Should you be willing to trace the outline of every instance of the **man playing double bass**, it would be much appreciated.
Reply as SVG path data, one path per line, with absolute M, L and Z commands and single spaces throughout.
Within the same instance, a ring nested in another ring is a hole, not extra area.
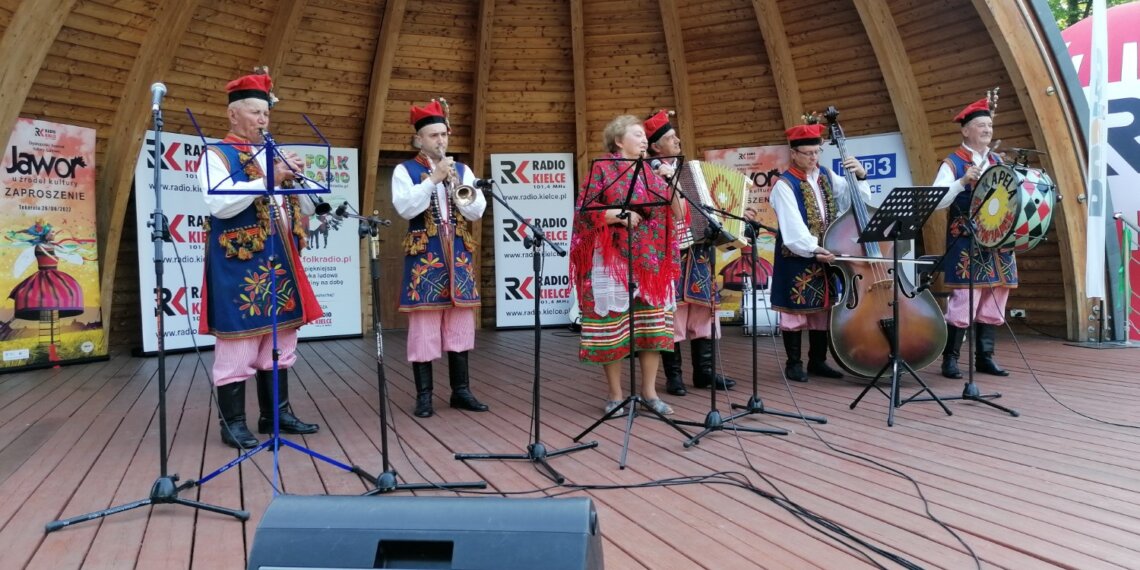
M 829 378 L 842 378 L 843 374 L 827 365 L 829 319 L 830 309 L 841 293 L 825 265 L 835 260 L 835 255 L 820 245 L 822 238 L 829 225 L 837 220 L 847 202 L 848 185 L 844 177 L 819 164 L 824 124 L 808 124 L 792 127 L 785 132 L 791 149 L 792 164 L 773 185 L 770 200 L 778 221 L 772 281 L 772 307 L 782 313 L 780 324 L 787 358 L 784 374 L 790 381 L 807 382 L 801 359 L 802 330 L 809 330 L 808 373 Z M 857 189 L 866 201 L 870 198 L 869 185 L 865 182 L 866 171 L 854 157 L 847 157 L 841 164 L 858 178 Z
M 1012 250 L 978 249 L 973 258 L 973 282 L 976 289 L 972 319 L 969 308 L 970 264 L 969 254 L 973 240 L 963 232 L 969 221 L 969 211 L 974 187 L 985 169 L 1002 162 L 1001 157 L 989 149 L 993 134 L 993 114 L 987 97 L 966 106 L 953 120 L 961 125 L 962 146 L 945 159 L 940 167 L 933 185 L 950 187 L 938 208 L 950 207 L 947 231 L 947 252 L 943 259 L 944 282 L 951 291 L 945 314 L 949 339 L 943 353 L 942 374 L 949 378 L 963 378 L 958 366 L 960 349 L 967 327 L 974 321 L 975 371 L 1000 376 L 1009 375 L 993 359 L 996 327 L 1002 325 L 1010 289 L 1017 287 L 1018 277 L 1015 257 Z
M 693 385 L 697 388 L 711 388 L 715 380 L 717 390 L 726 390 L 736 385 L 735 381 L 720 374 L 715 374 L 713 334 L 720 336 L 720 329 L 714 311 L 714 304 L 717 300 L 716 281 L 712 271 L 715 248 L 709 243 L 697 243 L 682 252 L 681 273 L 676 285 L 677 308 L 674 314 L 674 351 L 661 353 L 666 379 L 666 392 L 672 395 L 683 396 L 688 393 L 683 383 L 682 362 L 679 343 L 691 339 L 693 364 Z M 648 142 L 648 154 L 652 157 L 680 156 L 681 152 L 681 141 L 669 117 L 673 113 L 662 110 L 643 122 Z M 675 159 L 655 159 L 650 163 L 659 176 L 670 180 L 680 166 L 672 163 Z M 686 209 L 685 224 L 689 225 L 694 214 Z

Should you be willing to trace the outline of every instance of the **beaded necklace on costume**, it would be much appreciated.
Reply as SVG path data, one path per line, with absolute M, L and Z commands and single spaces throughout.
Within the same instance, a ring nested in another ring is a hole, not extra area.
M 239 163 L 243 166 L 243 172 L 251 182 L 264 178 L 264 172 L 251 153 L 251 147 L 248 141 L 230 132 L 221 142 L 231 144 L 238 154 Z M 292 222 L 292 233 L 300 239 L 299 249 L 307 249 L 308 231 L 300 213 L 298 196 L 290 195 L 283 200 L 283 208 L 288 217 Z M 270 217 L 268 206 L 269 201 L 263 197 L 254 202 L 257 211 L 258 219 L 262 221 L 263 229 L 269 229 L 268 221 Z M 284 185 L 286 181 L 282 183 L 282 187 L 292 187 Z
M 824 203 L 825 211 L 821 212 L 815 196 L 815 191 L 809 181 L 806 172 L 794 166 L 789 169 L 789 173 L 801 181 L 799 187 L 802 196 L 807 218 L 805 222 L 813 235 L 821 236 L 836 216 L 837 208 L 832 189 L 830 178 L 821 167 L 819 171 L 819 176 L 817 180 Z
M 439 204 L 437 185 L 433 185 L 429 208 L 431 212 L 426 224 L 428 231 L 428 235 L 436 235 L 435 228 L 444 226 Z M 425 167 L 426 172 L 421 175 L 421 182 L 428 179 L 432 170 L 432 165 L 430 160 L 422 152 L 415 157 L 416 162 Z M 448 199 L 448 219 L 447 224 L 454 227 L 457 220 L 455 206 Z

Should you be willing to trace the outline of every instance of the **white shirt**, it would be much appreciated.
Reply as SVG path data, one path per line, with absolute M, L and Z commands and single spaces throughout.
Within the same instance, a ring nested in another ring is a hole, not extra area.
M 950 164 L 943 162 L 938 171 L 932 186 L 948 186 L 949 190 L 939 203 L 937 208 L 942 209 L 948 207 L 961 192 L 965 189 L 960 180 L 956 178 Z M 989 166 L 988 161 L 988 153 L 984 154 L 979 153 L 964 144 L 961 147 L 970 153 L 972 164 L 983 171 Z
M 395 168 L 392 179 L 392 200 L 397 212 L 402 218 L 410 220 L 428 209 L 433 191 L 435 192 L 443 221 L 449 221 L 449 210 L 446 206 L 450 198 L 445 183 L 434 184 L 429 178 L 417 183 L 413 181 L 404 164 L 399 164 Z M 480 190 L 475 190 L 474 200 L 466 205 L 456 205 L 457 210 L 468 220 L 478 220 L 483 214 L 486 207 L 486 198 Z M 476 179 L 470 167 L 465 167 L 461 184 L 473 186 Z
M 778 225 L 784 244 L 794 254 L 801 257 L 813 257 L 815 251 L 819 246 L 819 238 L 813 235 L 800 214 L 796 194 L 782 177 L 773 186 L 770 197 L 773 209 L 777 215 Z M 807 181 L 813 190 L 814 198 L 825 223 L 830 223 L 835 221 L 826 219 L 827 213 L 821 190 L 817 182 L 820 172 L 818 168 L 806 173 Z M 829 171 L 833 192 L 837 205 L 837 215 L 845 209 L 842 205 L 848 189 L 846 179 L 833 171 Z M 870 200 L 870 188 L 868 182 L 864 180 L 857 183 L 857 189 L 865 203 Z M 813 197 L 805 196 L 805 200 Z
M 253 181 L 239 182 L 229 178 L 230 172 L 225 160 L 217 150 L 207 150 L 205 159 L 200 162 L 198 170 L 198 179 L 203 198 L 211 214 L 219 219 L 226 219 L 234 217 L 250 206 L 255 199 L 265 195 L 266 182 L 264 178 Z M 302 215 L 315 215 L 314 201 L 301 196 L 299 202 Z M 266 163 L 264 151 L 255 155 L 254 160 L 264 173 Z M 285 194 L 276 194 L 275 198 L 279 206 L 283 204 Z M 229 191 L 261 192 L 257 194 L 218 193 Z M 258 146 L 251 145 L 252 152 L 257 152 Z

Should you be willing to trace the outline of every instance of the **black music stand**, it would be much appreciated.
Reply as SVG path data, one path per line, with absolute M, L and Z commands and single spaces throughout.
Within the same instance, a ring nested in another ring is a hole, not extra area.
M 626 219 L 634 209 L 643 210 L 670 206 L 672 196 L 659 196 L 649 191 L 648 178 L 645 173 L 645 158 L 632 159 L 594 159 L 591 163 L 591 173 L 609 163 L 622 163 L 627 165 L 608 183 L 601 188 L 592 189 L 588 186 L 579 213 L 596 211 L 600 212 L 616 208 L 621 210 L 619 217 Z M 627 416 L 621 455 L 619 461 L 619 469 L 625 469 L 630 436 L 639 408 L 645 401 L 637 392 L 636 366 L 637 362 L 635 337 L 634 308 L 636 285 L 633 274 L 632 245 L 632 231 L 627 231 L 626 247 L 628 309 L 626 315 L 628 323 L 629 367 L 629 381 L 630 395 L 571 440 L 576 443 L 606 421 L 619 417 L 626 405 L 630 406 Z M 629 180 L 629 189 L 619 204 L 607 204 L 602 200 L 606 192 L 619 180 Z M 688 439 L 692 438 L 691 434 L 675 422 L 649 406 L 643 406 L 653 415 L 678 431 Z M 634 201 L 634 190 L 638 183 L 643 185 L 651 199 L 643 202 Z M 674 183 L 670 183 L 670 192 L 676 192 Z M 666 231 L 672 230 L 667 224 Z
M 891 241 L 893 245 L 891 274 L 893 279 L 892 317 L 890 321 L 880 321 L 880 326 L 890 339 L 890 354 L 887 362 L 850 405 L 852 410 L 873 387 L 889 398 L 887 424 L 890 428 L 894 422 L 894 410 L 925 392 L 944 409 L 947 415 L 953 414 L 909 364 L 898 354 L 899 334 L 899 296 L 902 288 L 899 271 L 900 267 L 898 241 L 902 239 L 913 239 L 917 237 L 929 216 L 935 211 L 940 200 L 948 191 L 949 187 L 898 187 L 891 191 L 858 237 L 860 243 Z M 915 394 L 903 401 L 898 394 L 900 377 L 904 371 L 914 377 L 922 388 Z M 891 384 L 889 394 L 884 392 L 877 384 L 889 371 Z M 913 298 L 916 293 L 902 292 L 909 298 Z
M 783 429 L 738 426 L 733 421 L 744 414 L 731 415 L 726 419 L 717 408 L 716 354 L 719 355 L 717 331 L 719 327 L 714 322 L 712 338 L 713 353 L 710 392 L 710 407 L 703 422 L 684 420 L 676 420 L 677 424 L 694 427 L 703 428 L 701 432 L 687 440 L 683 445 L 686 449 L 699 443 L 702 438 L 715 431 L 730 430 L 737 432 L 756 433 L 770 435 L 788 435 L 788 431 Z M 716 245 L 735 241 L 735 237 L 723 228 L 722 224 L 712 216 L 711 211 L 721 212 L 717 209 L 697 204 L 682 192 L 678 194 L 689 204 L 690 211 L 695 211 L 706 220 L 704 236 L 696 236 L 690 250 L 690 256 L 699 254 L 693 248 L 705 248 L 710 256 L 710 301 L 712 305 L 713 318 L 716 319 L 716 296 L 717 254 Z M 679 178 L 685 163 L 681 162 L 681 167 L 673 178 Z M 756 372 L 754 364 L 753 371 L 754 377 Z
M 283 437 L 280 431 L 280 406 L 279 377 L 278 320 L 279 308 L 277 303 L 271 303 L 272 374 L 273 432 L 267 439 L 251 449 L 241 449 L 242 454 L 198 480 L 184 483 L 183 487 L 196 485 L 200 486 L 266 449 L 270 449 L 273 456 L 273 477 L 271 483 L 275 494 L 279 493 L 280 482 L 279 453 L 281 447 L 288 447 L 347 472 L 354 472 L 353 467 L 317 452 Z M 233 174 L 228 174 L 215 184 L 211 181 L 209 169 L 206 173 L 208 193 L 255 195 L 263 197 L 271 202 L 269 225 L 271 232 L 280 231 L 277 215 L 276 195 L 304 194 L 306 199 L 312 199 L 314 206 L 320 202 L 311 195 L 331 192 L 330 187 L 317 184 L 312 188 L 303 185 L 304 175 L 296 176 L 303 186 L 292 188 L 279 187 L 274 180 L 273 160 L 286 158 L 281 154 L 281 146 L 301 146 L 297 145 L 278 145 L 268 131 L 262 129 L 261 133 L 264 140 L 263 145 L 249 144 L 254 151 L 249 161 L 254 162 L 259 154 L 264 153 L 266 165 L 265 171 L 266 189 L 253 191 L 221 189 L 223 185 L 232 180 Z M 302 115 L 322 143 L 306 146 L 318 146 L 331 152 L 331 145 L 307 117 Z M 204 147 L 231 146 L 235 143 L 208 143 L 191 112 L 187 109 L 190 118 L 202 139 Z M 270 271 L 270 291 L 277 291 L 277 271 Z M 275 242 L 268 239 L 269 254 L 271 259 L 276 259 L 279 253 L 274 250 Z M 281 238 L 282 242 L 291 238 L 287 235 Z
M 485 184 L 488 188 L 488 193 L 500 204 L 509 211 L 520 224 L 529 229 L 528 234 L 524 239 L 524 244 L 531 252 L 534 280 L 534 321 L 533 326 L 535 338 L 532 395 L 532 418 L 531 431 L 533 438 L 523 454 L 456 453 L 454 457 L 458 460 L 528 460 L 542 468 L 547 476 L 561 486 L 565 481 L 565 477 L 551 466 L 546 459 L 596 447 L 598 443 L 593 441 L 560 449 L 549 449 L 542 443 L 540 434 L 541 424 L 540 374 L 541 352 L 541 317 L 543 246 L 548 243 L 558 256 L 565 256 L 566 252 L 556 243 L 549 241 L 542 227 L 529 218 L 524 218 L 502 197 L 494 193 L 490 187 L 494 180 L 488 180 Z M 483 182 L 477 180 L 477 188 Z

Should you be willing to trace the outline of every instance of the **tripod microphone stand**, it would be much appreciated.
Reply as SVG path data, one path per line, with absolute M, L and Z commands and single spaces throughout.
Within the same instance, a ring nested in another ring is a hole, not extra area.
M 969 242 L 969 252 L 967 264 L 968 276 L 968 300 L 969 320 L 966 332 L 966 342 L 968 346 L 967 380 L 960 396 L 932 396 L 933 399 L 944 401 L 964 400 L 981 403 L 1004 412 L 1013 417 L 1020 417 L 1018 411 L 990 401 L 1003 396 L 998 392 L 983 394 L 974 381 L 975 371 L 975 276 L 974 271 L 975 257 L 981 251 L 976 236 L 975 218 L 980 208 L 985 204 L 996 189 L 996 186 L 989 190 L 978 206 L 965 221 L 955 241 L 966 237 Z M 949 247 L 935 263 L 934 270 L 928 279 L 933 280 L 933 273 L 944 269 L 943 262 L 953 247 Z M 929 401 L 931 398 L 912 398 L 907 401 Z
M 540 225 L 523 217 L 503 198 L 493 192 L 491 180 L 483 181 L 476 181 L 476 188 L 486 186 L 490 195 L 500 204 L 506 208 L 523 227 L 529 228 L 528 236 L 524 238 L 524 244 L 531 252 L 534 277 L 534 355 L 532 397 L 532 420 L 531 431 L 533 438 L 523 454 L 493 454 L 459 453 L 455 454 L 456 460 L 528 460 L 540 467 L 551 480 L 560 485 L 565 482 L 565 478 L 549 464 L 548 459 L 553 457 L 597 447 L 598 443 L 593 441 L 561 449 L 549 450 L 541 440 L 541 400 L 540 396 L 541 330 L 542 269 L 543 263 L 542 251 L 544 244 L 548 244 L 560 256 L 565 256 L 566 252 L 556 243 L 549 241 Z
M 647 401 L 637 393 L 637 355 L 635 339 L 635 302 L 636 284 L 634 280 L 632 227 L 627 227 L 626 234 L 627 294 L 628 347 L 630 395 L 571 440 L 577 442 L 606 421 L 617 417 L 627 404 L 630 408 L 627 415 L 622 450 L 619 461 L 619 469 L 625 469 L 632 427 L 640 406 Z M 603 197 L 608 189 L 624 177 L 626 171 L 634 170 L 629 182 L 629 188 L 624 199 L 617 207 L 620 211 L 619 218 L 628 220 L 631 213 L 631 206 L 646 207 L 669 207 L 669 199 L 654 195 L 648 186 L 648 178 L 644 175 L 645 158 L 632 159 L 595 159 L 591 166 L 591 173 L 604 169 L 604 164 L 608 162 L 633 162 L 632 167 L 626 167 L 592 197 L 587 194 L 579 211 L 583 213 L 593 211 L 603 212 L 615 206 L 604 203 Z M 681 433 L 688 440 L 693 436 L 675 422 L 651 407 L 643 406 L 653 415 Z M 633 203 L 636 186 L 639 182 L 644 185 L 647 194 L 659 200 L 655 201 Z M 598 202 L 592 207 L 591 202 Z
M 271 448 L 273 453 L 273 473 L 272 484 L 276 495 L 280 490 L 279 450 L 281 446 L 292 448 L 347 472 L 354 472 L 352 467 L 282 437 L 280 433 L 280 411 L 278 327 L 279 301 L 274 298 L 269 304 L 268 310 L 271 316 L 272 368 L 273 433 L 268 439 L 249 450 L 243 449 L 244 453 L 197 481 L 189 481 L 184 485 L 201 485 L 266 449 Z M 280 233 L 285 256 L 291 256 L 286 240 L 292 239 L 292 233 L 283 233 L 279 223 L 277 195 L 308 194 L 321 191 L 328 192 L 328 188 L 306 188 L 286 190 L 275 187 L 273 161 L 279 158 L 288 165 L 278 146 L 268 131 L 262 129 L 261 134 L 264 140 L 263 148 L 257 153 L 264 152 L 266 164 L 264 171 L 266 183 L 264 196 L 268 201 L 270 214 L 268 222 L 270 236 L 267 240 L 271 264 L 278 260 L 276 240 L 272 239 L 273 233 Z M 277 270 L 269 273 L 269 291 L 277 293 Z M 212 192 L 233 177 L 231 173 L 214 187 L 207 186 Z M 326 148 L 330 146 L 327 140 L 313 127 Z M 302 303 L 300 290 L 296 289 L 297 301 Z M 226 193 L 250 193 L 247 191 L 226 191 Z M 249 160 L 255 162 L 257 152 Z M 197 129 L 197 124 L 192 115 L 191 119 Z M 303 271 L 302 267 L 297 267 L 297 271 Z
M 380 291 L 381 272 L 379 258 L 380 251 L 379 226 L 388 226 L 392 222 L 378 218 L 379 212 L 373 210 L 373 217 L 347 213 L 348 206 L 347 202 L 337 208 L 335 215 L 339 218 L 352 218 L 360 221 L 360 238 L 369 237 L 369 255 L 371 298 L 376 348 L 377 372 L 377 380 L 379 395 L 379 408 L 382 472 L 374 476 L 357 465 L 352 466 L 351 471 L 372 484 L 374 488 L 363 494 L 369 496 L 405 490 L 439 489 L 444 490 L 469 488 L 482 489 L 486 488 L 486 482 L 442 483 L 427 482 L 423 483 L 398 483 L 398 473 L 391 468 L 389 460 L 387 413 L 389 403 L 384 354 Z
M 732 421 L 748 415 L 757 414 L 765 414 L 798 419 L 823 424 L 827 424 L 827 417 L 813 416 L 800 413 L 778 410 L 767 408 L 758 394 L 758 352 L 756 328 L 758 324 L 758 304 L 755 299 L 756 283 L 756 269 L 759 233 L 760 228 L 775 234 L 778 229 L 765 226 L 758 222 L 717 209 L 717 213 L 741 220 L 747 224 L 750 242 L 750 250 L 749 260 L 751 273 L 750 278 L 753 284 L 751 304 L 751 320 L 753 329 L 751 336 L 752 376 L 752 393 L 746 404 L 731 404 L 732 409 L 744 410 L 729 417 L 724 421 Z
M 193 481 L 178 486 L 178 474 L 168 474 L 167 425 L 166 406 L 165 331 L 161 297 L 163 289 L 164 261 L 163 242 L 171 242 L 168 224 L 162 210 L 161 159 L 162 150 L 161 139 L 163 120 L 160 106 L 156 103 L 152 109 L 154 128 L 154 149 L 153 154 L 155 209 L 148 225 L 151 229 L 151 237 L 154 248 L 156 316 L 156 332 L 158 367 L 157 374 L 159 438 L 159 477 L 153 484 L 148 497 L 134 502 L 62 520 L 51 521 L 45 525 L 45 534 L 68 526 L 149 505 L 164 504 L 176 504 L 226 515 L 245 521 L 250 517 L 249 512 L 212 505 L 179 497 L 180 491 L 193 486 Z M 159 83 L 152 86 L 152 91 L 159 89 L 165 94 L 165 86 Z
M 725 430 L 772 435 L 788 435 L 789 431 L 776 428 L 763 428 L 739 426 L 732 422 L 740 415 L 724 418 L 717 407 L 717 384 L 716 363 L 718 354 L 719 339 L 716 310 L 716 299 L 717 295 L 715 277 L 717 273 L 717 252 L 713 244 L 720 239 L 727 241 L 735 241 L 735 237 L 723 229 L 722 225 L 703 206 L 699 206 L 683 193 L 678 194 L 688 202 L 690 208 L 706 218 L 707 224 L 704 238 L 690 247 L 690 263 L 696 263 L 696 258 L 702 249 L 710 256 L 710 270 L 708 275 L 709 295 L 714 322 L 711 328 L 711 337 L 713 357 L 711 363 L 710 408 L 703 422 L 677 420 L 676 424 L 702 428 L 703 430 L 682 444 L 686 448 L 699 444 L 701 439 L 712 432 Z M 755 364 L 752 370 L 755 378 Z

